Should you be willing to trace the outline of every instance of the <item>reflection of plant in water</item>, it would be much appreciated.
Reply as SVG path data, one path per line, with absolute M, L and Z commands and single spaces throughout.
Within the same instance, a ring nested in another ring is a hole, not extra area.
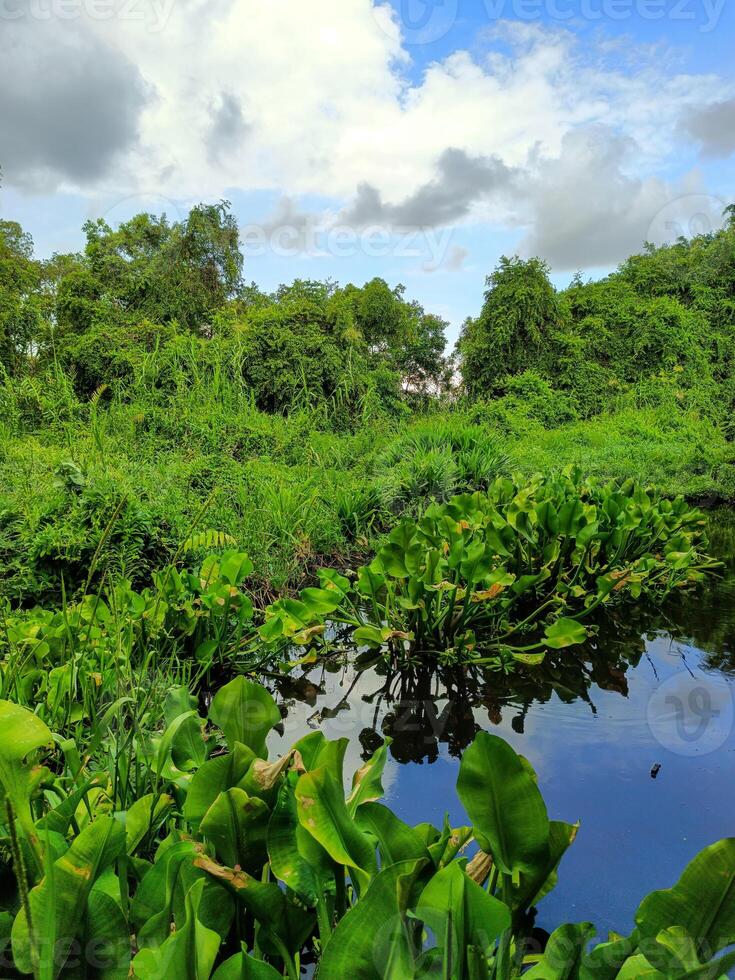
M 545 704 L 555 698 L 566 704 L 584 700 L 593 715 L 596 711 L 593 688 L 628 695 L 627 669 L 637 666 L 646 649 L 639 625 L 630 625 L 620 611 L 599 617 L 597 629 L 589 644 L 577 651 L 567 651 L 543 664 L 506 675 L 469 667 L 431 668 L 414 665 L 396 670 L 383 662 L 372 670 L 379 683 L 362 701 L 372 707 L 372 723 L 362 731 L 361 741 L 368 751 L 381 734 L 391 738 L 390 754 L 399 762 L 434 762 L 439 756 L 439 745 L 445 743 L 451 756 L 459 756 L 483 727 L 474 713 L 486 711 L 489 724 L 498 726 L 510 713 L 513 730 L 522 733 L 529 708 L 535 703 Z M 323 662 L 315 674 L 277 678 L 276 684 L 283 697 L 316 705 L 316 696 L 323 693 L 327 670 L 340 669 Z M 315 711 L 309 722 L 321 722 L 350 708 L 350 694 L 361 675 L 356 672 L 335 705 Z M 342 668 L 347 682 L 350 669 L 346 662 Z

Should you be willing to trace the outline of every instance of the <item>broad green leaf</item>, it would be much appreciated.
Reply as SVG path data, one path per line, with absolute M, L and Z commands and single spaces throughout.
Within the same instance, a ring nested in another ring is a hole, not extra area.
M 133 975 L 140 980 L 167 980 L 174 977 L 178 980 L 209 980 L 219 949 L 221 940 L 219 934 L 203 925 L 198 916 L 199 909 L 205 884 L 204 879 L 199 879 L 190 888 L 186 897 L 186 920 L 182 928 L 171 934 L 160 947 L 142 949 L 133 960 Z
M 732 972 L 735 967 L 735 951 L 723 955 L 718 960 L 713 960 L 706 964 L 702 965 L 683 974 L 680 980 L 728 980 L 728 977 L 732 977 Z
M 204 871 L 195 864 L 203 846 L 188 840 L 182 840 L 174 843 L 157 856 L 156 863 L 146 873 L 135 894 L 131 907 L 131 918 L 136 927 L 138 947 L 160 946 L 170 934 L 172 925 L 179 929 L 183 926 L 186 914 L 186 896 L 194 883 L 200 879 L 206 879 L 207 883 L 199 907 L 199 917 L 206 926 L 223 936 L 227 934 L 232 918 L 232 899 L 215 881 L 209 880 Z
M 351 792 L 347 799 L 347 804 L 350 815 L 354 817 L 358 808 L 365 803 L 379 800 L 385 794 L 381 781 L 387 758 L 387 753 L 391 739 L 386 739 L 383 745 L 378 748 L 370 759 L 359 769 L 353 775 Z
M 567 849 L 575 839 L 579 828 L 579 824 L 573 825 L 558 821 L 550 821 L 549 846 L 547 861 L 539 865 L 532 874 L 521 874 L 519 884 L 513 887 L 511 894 L 512 907 L 520 911 L 535 905 L 552 890 L 556 883 L 558 866 Z
M 296 773 L 291 773 L 282 785 L 268 825 L 267 837 L 268 853 L 272 871 L 277 878 L 282 881 L 311 909 L 316 906 L 327 887 L 334 889 L 334 879 L 330 859 L 322 847 L 299 823 L 295 790 L 298 777 Z
M 679 926 L 695 939 L 698 949 L 709 956 L 735 942 L 735 838 L 727 838 L 701 851 L 686 868 L 678 882 L 671 889 L 653 892 L 643 900 L 636 914 L 636 923 L 642 939 L 651 940 L 668 927 Z
M 236 742 L 231 752 L 224 755 L 215 757 L 205 762 L 193 776 L 188 787 L 184 810 L 184 815 L 194 831 L 197 831 L 200 823 L 209 808 L 220 793 L 243 783 L 256 756 L 251 748 Z
M 608 941 L 597 945 L 584 957 L 580 971 L 580 980 L 615 980 L 619 972 L 626 960 L 634 955 L 638 947 L 638 935 L 635 930 L 630 937 L 611 935 Z
M 654 943 L 646 942 L 644 952 L 651 965 L 660 970 L 666 975 L 677 976 L 699 967 L 701 963 L 698 955 L 696 943 L 682 926 L 671 926 L 658 934 Z
M 96 976 L 109 980 L 124 980 L 128 977 L 131 955 L 130 930 L 120 907 L 112 897 L 98 888 L 93 888 L 89 896 L 86 923 L 81 946 L 93 957 Z
M 525 980 L 574 980 L 578 977 L 586 946 L 590 939 L 594 937 L 596 930 L 591 923 L 564 925 L 555 930 L 549 938 L 545 952 L 540 961 L 529 971 L 523 975 Z
M 268 954 L 281 955 L 280 951 L 283 946 L 292 954 L 301 949 L 314 927 L 315 916 L 295 903 L 292 895 L 273 882 L 262 882 L 250 876 L 245 871 L 227 868 L 203 855 L 196 859 L 196 867 L 205 871 L 213 880 L 221 882 L 231 893 L 235 894 L 260 924 L 259 947 Z
M 623 964 L 616 976 L 618 980 L 669 980 L 666 975 L 656 970 L 642 954 L 637 954 L 627 959 Z
M 587 632 L 584 626 L 575 620 L 565 617 L 560 617 L 550 626 L 546 628 L 544 641 L 544 645 L 553 649 L 562 649 L 585 642 Z
M 339 784 L 343 783 L 343 766 L 345 754 L 349 743 L 349 739 L 327 740 L 322 731 L 315 731 L 305 736 L 293 745 L 293 751 L 298 752 L 303 764 L 304 769 L 308 772 L 325 767 L 330 770 Z
M 204 723 L 197 713 L 197 699 L 191 695 L 186 687 L 177 687 L 170 690 L 167 694 L 164 706 L 164 715 L 167 727 L 173 724 L 179 716 L 186 714 L 188 719 L 178 726 L 171 741 L 171 756 L 177 768 L 184 771 L 200 767 L 205 760 L 207 752 L 202 730 Z
M 522 872 L 533 875 L 548 865 L 550 827 L 545 804 L 535 781 L 514 750 L 501 738 L 481 731 L 471 746 L 466 750 L 462 759 L 457 785 L 457 792 L 471 819 L 481 848 L 492 856 L 500 871 L 515 876 Z
M 372 802 L 361 805 L 354 818 L 361 831 L 374 837 L 379 849 L 382 867 L 386 868 L 395 863 L 421 859 L 429 860 L 430 856 L 425 841 L 417 830 L 404 823 L 387 807 L 379 803 Z
M 243 951 L 227 959 L 213 974 L 212 980 L 282 980 L 282 974 L 276 971 L 273 967 L 261 960 L 257 960 L 248 955 L 243 946 Z
M 349 813 L 343 794 L 343 790 L 330 770 L 322 768 L 312 772 L 303 774 L 296 785 L 297 810 L 300 823 L 337 863 L 353 869 L 357 882 L 361 889 L 377 868 L 374 849 L 368 837 L 360 831 Z
M 249 872 L 259 871 L 265 859 L 266 853 L 265 842 L 269 813 L 268 808 L 264 802 L 256 797 L 251 797 L 243 790 L 236 787 L 219 794 L 200 823 L 200 833 L 212 842 L 219 860 L 230 867 L 240 866 Z
M 30 844 L 40 872 L 42 865 L 41 849 L 30 809 L 30 799 L 37 780 L 31 765 L 24 762 L 28 755 L 41 748 L 52 744 L 52 735 L 45 723 L 29 710 L 7 701 L 0 701 L 0 784 L 5 798 L 10 801 L 18 827 Z
M 256 755 L 262 758 L 266 757 L 265 739 L 270 731 L 281 719 L 280 713 L 271 695 L 260 685 L 241 676 L 236 678 L 218 691 L 212 702 L 209 713 L 210 720 L 222 730 L 231 749 L 237 741 L 251 748 Z
M 4 768 L 8 762 L 22 762 L 32 751 L 52 744 L 52 735 L 46 724 L 29 710 L 7 701 L 0 700 L 0 727 L 3 737 L 0 741 L 0 779 L 5 785 Z
M 128 854 L 132 855 L 143 839 L 150 833 L 155 833 L 171 811 L 174 802 L 172 798 L 166 794 L 160 795 L 150 794 L 139 799 L 132 804 L 125 814 L 126 848 Z
M 41 882 L 30 891 L 29 899 L 34 935 L 41 938 L 39 946 L 39 974 L 42 980 L 51 980 L 59 975 L 76 939 L 82 934 L 85 927 L 87 905 L 92 888 L 102 871 L 125 853 L 125 834 L 122 824 L 110 816 L 99 817 L 86 827 L 72 842 L 66 853 L 48 865 L 48 870 Z M 13 953 L 16 960 L 26 972 L 31 972 L 31 949 L 25 913 L 21 910 L 15 920 L 12 935 Z
M 417 878 L 425 864 L 424 860 L 399 862 L 382 871 L 376 876 L 363 896 L 338 924 L 324 950 L 319 967 L 319 980 L 410 980 L 414 975 L 414 948 L 406 914 L 411 894 Z
M 459 980 L 468 975 L 467 950 L 471 946 L 490 954 L 497 938 L 511 925 L 510 911 L 507 906 L 484 890 L 465 874 L 466 860 L 453 862 L 433 876 L 422 892 L 414 915 L 429 926 L 438 945 L 442 948 L 444 962 L 454 964 L 449 977 Z

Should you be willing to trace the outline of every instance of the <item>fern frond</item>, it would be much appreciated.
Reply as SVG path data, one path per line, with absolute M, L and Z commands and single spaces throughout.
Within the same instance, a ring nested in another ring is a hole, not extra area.
M 187 553 L 193 552 L 205 549 L 209 550 L 214 549 L 222 549 L 236 546 L 237 542 L 235 538 L 225 532 L 212 529 L 208 529 L 189 536 L 182 545 L 182 552 Z

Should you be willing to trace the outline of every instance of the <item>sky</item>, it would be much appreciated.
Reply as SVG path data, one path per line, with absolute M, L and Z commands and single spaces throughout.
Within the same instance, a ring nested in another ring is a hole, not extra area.
M 447 319 L 454 340 L 465 318 L 479 312 L 486 280 L 502 254 L 542 257 L 560 288 L 579 270 L 586 278 L 604 275 L 649 240 L 656 244 L 720 227 L 724 205 L 735 200 L 735 67 L 735 0 L 297 0 L 0 0 L 0 217 L 18 221 L 33 235 L 39 257 L 82 248 L 84 220 L 101 217 L 113 226 L 142 210 L 182 218 L 194 203 L 229 199 L 241 229 L 246 277 L 268 290 L 299 277 L 361 284 L 375 275 L 405 286 L 407 296 Z

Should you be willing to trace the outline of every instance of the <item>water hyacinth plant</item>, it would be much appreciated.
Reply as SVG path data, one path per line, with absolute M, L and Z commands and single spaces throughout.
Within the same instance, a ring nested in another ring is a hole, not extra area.
M 282 636 L 305 644 L 316 638 L 326 616 L 354 626 L 354 643 L 382 650 L 396 659 L 434 655 L 442 660 L 476 663 L 538 663 L 547 653 L 584 642 L 588 632 L 584 622 L 598 607 L 627 598 L 645 597 L 660 601 L 674 590 L 694 584 L 717 565 L 704 553 L 703 515 L 682 499 L 664 500 L 628 481 L 623 484 L 599 484 L 570 467 L 558 475 L 537 476 L 529 482 L 500 477 L 484 492 L 460 495 L 443 504 L 432 504 L 418 519 L 404 518 L 395 526 L 371 563 L 359 569 L 354 583 L 331 572 L 322 572 L 322 590 L 304 590 L 300 601 L 284 600 L 267 610 L 260 637 L 269 642 Z

